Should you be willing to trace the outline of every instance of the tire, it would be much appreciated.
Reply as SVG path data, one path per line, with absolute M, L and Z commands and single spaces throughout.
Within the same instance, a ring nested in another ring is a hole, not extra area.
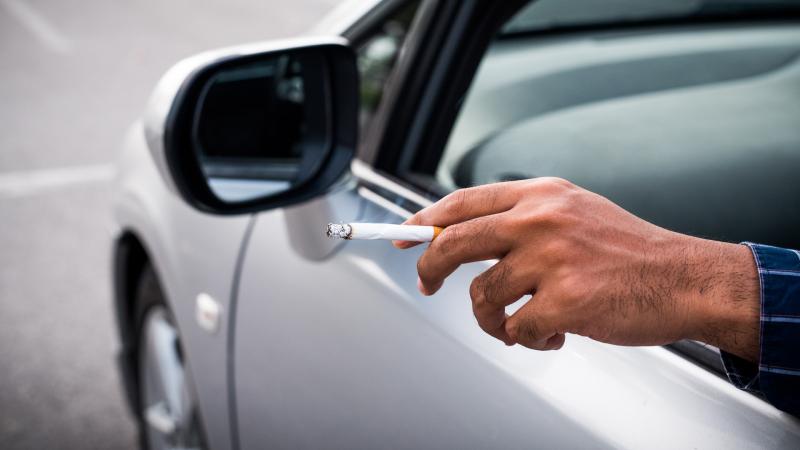
M 137 415 L 139 426 L 140 444 L 143 449 L 157 450 L 164 449 L 202 449 L 206 447 L 198 415 L 196 398 L 184 355 L 176 323 L 168 307 L 157 277 L 149 263 L 143 268 L 136 290 L 134 310 L 135 314 L 137 353 L 136 360 L 138 382 L 137 397 Z

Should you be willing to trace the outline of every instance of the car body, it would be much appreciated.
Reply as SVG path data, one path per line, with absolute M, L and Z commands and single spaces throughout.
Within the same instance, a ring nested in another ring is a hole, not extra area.
M 652 347 L 629 348 L 606 345 L 573 335 L 559 352 L 534 352 L 517 346 L 509 348 L 483 333 L 474 322 L 468 292 L 470 281 L 491 263 L 473 263 L 458 270 L 434 298 L 424 298 L 416 291 L 416 261 L 423 248 L 401 252 L 384 243 L 329 241 L 322 226 L 331 221 L 399 222 L 437 198 L 436 190 L 397 175 L 404 151 L 394 144 L 401 135 L 404 147 L 444 146 L 446 137 L 434 134 L 455 93 L 473 79 L 452 74 L 482 54 L 464 34 L 466 24 L 478 25 L 497 11 L 481 3 L 423 0 L 419 6 L 406 44 L 411 50 L 400 55 L 370 126 L 363 130 L 349 171 L 323 194 L 292 205 L 237 214 L 215 214 L 195 208 L 178 195 L 172 179 L 163 172 L 165 125 L 181 85 L 191 72 L 218 60 L 282 47 L 276 42 L 213 51 L 182 61 L 165 76 L 153 94 L 145 117 L 130 128 L 118 160 L 114 213 L 119 229 L 113 244 L 115 300 L 121 339 L 120 365 L 132 408 L 148 428 L 160 420 L 156 410 L 151 416 L 141 398 L 140 337 L 135 301 L 143 268 L 152 267 L 179 340 L 183 381 L 201 426 L 204 445 L 214 449 L 278 447 L 391 448 L 595 448 L 796 448 L 800 443 L 799 421 L 751 394 L 734 388 L 715 368 L 714 354 L 691 343 L 672 348 Z M 493 90 L 471 92 L 458 126 L 468 130 L 463 144 L 451 141 L 449 146 L 511 148 L 496 132 L 532 113 L 508 104 L 514 97 L 503 97 L 504 69 L 495 74 L 487 63 L 477 72 Z M 311 34 L 341 37 L 355 47 L 364 45 L 381 21 L 408 2 L 388 0 L 350 3 L 341 6 Z M 740 80 L 782 65 L 796 55 L 797 26 L 768 23 L 753 29 L 756 46 L 745 39 L 731 46 L 740 49 L 768 47 L 775 51 L 749 65 L 752 72 L 718 76 Z M 690 49 L 693 30 L 657 30 L 655 38 L 646 32 L 608 38 L 607 58 L 619 62 L 625 47 L 636 47 L 639 57 L 663 53 L 670 62 L 681 43 Z M 725 65 L 751 52 L 733 53 L 724 34 L 731 30 L 702 30 L 720 36 L 713 42 L 721 51 L 693 52 L 698 59 L 730 56 Z M 663 206 L 628 196 L 625 206 L 652 219 L 661 217 Z M 490 120 L 479 116 L 496 98 L 503 98 L 509 113 Z M 580 154 L 560 161 L 568 177 L 581 177 Z M 496 173 L 474 172 L 478 183 L 494 181 L 508 169 L 501 164 Z M 568 72 L 582 82 L 575 69 L 588 64 L 586 55 L 576 54 Z M 630 87 L 630 95 L 667 90 L 661 85 Z M 600 177 L 586 187 L 610 190 L 614 179 Z M 753 225 L 741 229 L 758 237 L 773 231 Z M 688 77 L 683 86 L 704 86 L 712 82 Z M 662 219 L 679 229 L 686 223 L 668 214 Z M 443 49 L 437 58 L 426 58 L 425 46 Z M 771 33 L 791 44 L 769 47 Z M 500 62 L 512 50 L 498 48 L 494 57 Z M 546 63 L 553 54 L 537 54 L 530 57 Z M 674 189 L 675 179 L 666 179 L 662 188 Z M 640 44 L 649 37 L 659 42 L 653 45 Z M 548 80 L 567 71 L 554 69 Z M 678 64 L 699 61 L 688 56 Z M 581 98 L 575 104 L 600 100 Z

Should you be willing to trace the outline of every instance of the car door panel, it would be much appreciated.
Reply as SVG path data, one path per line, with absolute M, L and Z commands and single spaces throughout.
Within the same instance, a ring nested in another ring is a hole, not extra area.
M 286 211 L 260 213 L 250 241 L 241 279 L 236 318 L 235 370 L 237 415 L 242 448 L 256 448 L 265 442 L 282 447 L 446 447 L 450 448 L 525 447 L 637 447 L 662 442 L 679 447 L 782 447 L 800 437 L 796 420 L 663 348 L 626 348 L 600 344 L 577 336 L 569 336 L 565 348 L 557 352 L 536 352 L 517 346 L 509 348 L 481 332 L 473 318 L 467 289 L 472 278 L 488 266 L 482 262 L 460 268 L 432 298 L 422 297 L 416 290 L 416 261 L 424 247 L 399 252 L 387 242 L 353 241 L 338 242 L 332 250 L 309 251 L 332 243 L 324 237 L 321 210 L 332 219 L 401 222 L 403 218 L 366 199 L 352 185 L 333 195 Z M 300 239 L 306 255 L 296 250 Z

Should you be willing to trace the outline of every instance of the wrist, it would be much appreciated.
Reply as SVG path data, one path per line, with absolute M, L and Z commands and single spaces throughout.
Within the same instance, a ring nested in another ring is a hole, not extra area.
M 757 362 L 759 353 L 760 309 L 760 284 L 757 266 L 751 251 L 747 246 L 692 238 L 689 255 L 694 260 L 688 264 L 688 269 L 693 273 L 687 286 L 686 296 L 688 323 L 687 337 L 710 344 L 752 362 Z

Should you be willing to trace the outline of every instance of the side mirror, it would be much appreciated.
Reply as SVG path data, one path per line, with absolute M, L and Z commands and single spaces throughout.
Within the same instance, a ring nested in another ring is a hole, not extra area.
M 200 65 L 186 76 L 175 96 L 164 123 L 163 140 L 163 162 L 175 188 L 189 204 L 204 211 L 221 214 L 234 214 L 284 206 L 309 199 L 326 191 L 348 168 L 356 146 L 358 121 L 358 74 L 354 52 L 343 42 L 328 41 L 296 46 L 288 46 L 242 55 L 226 56 Z

